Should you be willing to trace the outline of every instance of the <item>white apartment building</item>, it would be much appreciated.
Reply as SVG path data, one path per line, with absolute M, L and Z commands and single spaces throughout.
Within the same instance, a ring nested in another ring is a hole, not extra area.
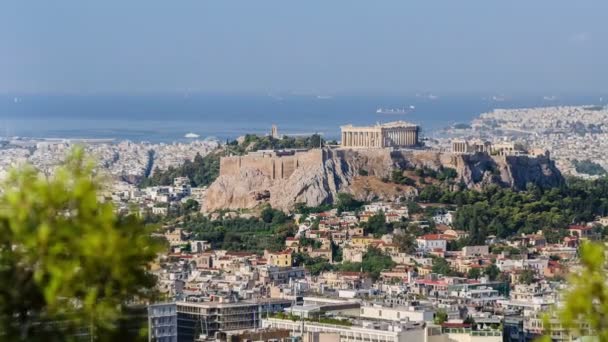
M 428 234 L 418 237 L 416 240 L 419 250 L 423 251 L 427 251 L 440 250 L 445 251 L 447 248 L 447 241 L 446 237 L 442 234 Z
M 418 308 L 403 306 L 390 307 L 379 305 L 373 305 L 369 306 L 365 306 L 361 307 L 360 318 L 379 319 L 398 322 L 405 321 L 413 322 L 432 321 L 434 316 L 434 312 L 422 308 Z
M 272 318 L 262 319 L 262 324 L 263 328 L 287 329 L 297 334 L 301 334 L 303 329 L 304 333 L 332 333 L 340 335 L 340 342 L 359 342 L 363 341 L 370 342 L 412 342 L 425 340 L 424 334 L 425 332 L 422 326 L 372 322 L 365 322 L 359 326 L 354 326 L 328 324 L 306 321 L 303 324 L 299 321 Z

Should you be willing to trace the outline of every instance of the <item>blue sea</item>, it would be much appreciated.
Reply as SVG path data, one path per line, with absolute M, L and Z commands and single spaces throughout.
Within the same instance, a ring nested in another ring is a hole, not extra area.
M 184 135 L 188 133 L 198 134 L 201 138 L 214 137 L 221 140 L 232 139 L 247 133 L 268 133 L 272 124 L 277 124 L 280 134 L 303 134 L 320 133 L 329 139 L 338 138 L 341 125 L 348 124 L 362 125 L 399 120 L 404 120 L 420 124 L 424 134 L 429 135 L 454 123 L 468 122 L 480 114 L 496 108 L 507 108 L 566 105 L 601 104 L 600 94 L 559 96 L 555 98 L 545 98 L 541 95 L 501 96 L 478 94 L 455 95 L 433 94 L 416 94 L 400 96 L 358 95 L 277 94 L 251 95 L 171 94 L 127 95 L 36 95 L 10 94 L 0 96 L 0 136 L 16 136 L 38 138 L 88 138 L 159 142 L 187 141 Z M 377 108 L 406 108 L 409 112 L 403 115 L 376 114 Z

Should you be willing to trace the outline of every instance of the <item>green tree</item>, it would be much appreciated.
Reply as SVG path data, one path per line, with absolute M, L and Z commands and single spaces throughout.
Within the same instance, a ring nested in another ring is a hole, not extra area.
M 581 246 L 580 253 L 581 269 L 568 277 L 568 286 L 563 295 L 562 305 L 550 314 L 558 318 L 563 327 L 580 336 L 590 335 L 596 336 L 598 340 L 603 342 L 608 341 L 608 277 L 606 271 L 608 265 L 605 256 L 605 247 L 599 243 L 586 243 Z M 581 322 L 585 322 L 589 327 L 589 331 L 581 331 Z M 548 334 L 543 337 L 543 341 L 552 341 Z M 549 327 L 548 316 L 543 326 Z
M 145 269 L 156 257 L 158 245 L 151 237 L 151 232 L 132 216 L 117 217 L 111 204 L 98 202 L 98 191 L 103 183 L 93 172 L 93 163 L 84 156 L 83 149 L 77 148 L 67 159 L 64 166 L 59 167 L 51 178 L 46 179 L 29 166 L 11 173 L 3 187 L 4 191 L 0 198 L 0 297 L 0 332 L 3 340 L 20 341 L 62 341 L 75 339 L 75 333 L 83 329 L 97 340 L 112 340 L 127 335 L 119 330 L 121 317 L 127 313 L 126 302 L 134 300 L 144 300 L 153 294 L 154 279 Z
M 401 252 L 407 253 L 411 254 L 415 252 L 417 247 L 416 241 L 416 237 L 408 231 L 406 231 L 401 234 L 394 234 L 393 241 L 398 247 Z
M 444 323 L 448 320 L 448 316 L 447 312 L 443 309 L 438 309 L 436 313 L 435 312 L 434 320 L 433 318 L 434 323 L 440 325 Z
M 333 241 L 332 240 L 331 245 L 332 258 L 334 262 L 341 262 L 343 259 L 343 250 Z
M 481 270 L 478 268 L 470 268 L 467 274 L 467 278 L 472 279 L 478 279 L 481 275 Z
M 439 187 L 435 185 L 430 185 L 423 188 L 418 197 L 420 201 L 425 202 L 438 202 L 443 195 L 443 192 L 440 187 Z
M 491 264 L 484 269 L 484 273 L 489 279 L 493 281 L 497 279 L 500 274 L 500 270 L 495 264 Z
M 336 207 L 339 213 L 346 211 L 353 211 L 359 209 L 363 204 L 363 202 L 357 201 L 352 194 L 344 193 L 338 193 L 337 196 Z
M 155 168 L 151 175 L 148 175 L 142 179 L 139 185 L 141 187 L 160 185 L 171 185 L 175 177 L 189 177 L 191 185 L 197 187 L 211 184 L 219 176 L 220 157 L 228 151 L 222 152 L 218 150 L 210 153 L 203 157 L 198 152 L 193 161 L 187 160 L 181 165 L 177 167 L 170 167 L 166 170 L 162 170 Z
M 394 169 L 391 173 L 391 181 L 394 183 L 405 185 L 414 186 L 416 182 L 412 179 L 408 177 L 404 176 L 403 171 L 400 169 Z
M 449 264 L 446 260 L 445 258 L 437 257 L 433 258 L 432 271 L 434 273 L 445 275 L 450 275 L 452 272 L 451 268 Z
M 524 269 L 526 270 L 523 270 L 519 277 L 519 283 L 522 284 L 526 284 L 528 285 L 534 282 L 535 280 L 535 275 L 534 271 L 529 269 Z
M 422 207 L 417 203 L 413 201 L 408 201 L 406 204 L 406 205 L 408 209 L 408 213 L 411 215 L 416 214 L 424 212 L 423 211 Z
M 340 271 L 353 271 L 357 272 L 361 270 L 370 274 L 373 279 L 377 279 L 383 270 L 392 269 L 395 265 L 395 263 L 390 256 L 386 255 L 379 249 L 374 247 L 370 247 L 363 256 L 363 259 L 361 263 L 355 262 L 343 262 L 342 264 L 336 265 L 336 269 Z
M 194 212 L 198 212 L 200 209 L 200 205 L 197 200 L 192 199 L 188 199 L 185 203 L 182 204 L 182 211 L 186 213 Z
M 379 237 L 385 234 L 389 233 L 389 228 L 386 222 L 386 217 L 383 211 L 379 211 L 379 212 L 369 217 L 368 221 L 365 226 L 366 232 L 374 235 L 375 237 Z

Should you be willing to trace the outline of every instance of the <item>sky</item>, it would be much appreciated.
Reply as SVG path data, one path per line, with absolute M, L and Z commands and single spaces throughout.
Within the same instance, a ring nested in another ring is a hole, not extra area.
M 419 91 L 454 92 L 500 91 L 523 92 L 607 92 L 608 68 L 608 1 L 564 0 L 368 0 L 313 0 L 299 1 L 277 0 L 106 0 L 100 1 L 64 0 L 1 0 L 0 5 L 0 92 L 4 93 L 193 92 L 251 93 L 304 92 L 323 94 L 358 93 L 381 93 L 394 94 Z

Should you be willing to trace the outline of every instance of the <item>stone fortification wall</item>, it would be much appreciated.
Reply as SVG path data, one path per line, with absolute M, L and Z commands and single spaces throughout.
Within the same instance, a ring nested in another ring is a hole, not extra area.
M 394 168 L 406 169 L 427 167 L 436 170 L 447 167 L 454 168 L 458 174 L 456 182 L 471 188 L 480 189 L 489 184 L 494 184 L 524 190 L 529 182 L 545 187 L 557 186 L 563 182 L 563 177 L 552 161 L 544 156 L 533 158 L 526 156 L 492 156 L 485 153 L 470 154 L 458 154 L 426 150 L 413 150 L 393 151 L 389 149 L 330 149 L 326 148 L 292 153 L 254 153 L 246 156 L 221 158 L 220 176 L 209 188 L 202 206 L 203 211 L 209 212 L 221 209 L 253 208 L 262 203 L 267 203 L 276 208 L 288 211 L 292 209 L 296 203 L 305 203 L 310 206 L 315 206 L 333 201 L 339 192 L 352 192 L 358 199 L 367 200 L 377 198 L 392 200 L 406 196 L 415 195 L 415 190 L 399 186 L 397 190 L 393 189 L 396 185 L 380 181 L 389 177 Z
M 222 157 L 220 161 L 220 176 L 236 176 L 240 174 L 242 170 L 258 170 L 260 174 L 274 180 L 277 179 L 287 179 L 299 168 L 316 165 L 321 165 L 324 159 L 324 154 L 322 150 L 318 149 L 314 149 L 308 151 L 296 152 L 292 154 L 285 155 L 269 153 L 254 153 L 243 156 L 236 156 Z

